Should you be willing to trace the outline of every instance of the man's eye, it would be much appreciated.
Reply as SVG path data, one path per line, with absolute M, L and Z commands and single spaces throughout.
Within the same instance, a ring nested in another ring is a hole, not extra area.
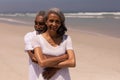
M 43 22 L 39 22 L 39 25 L 45 25 L 45 23 Z
M 45 23 L 43 22 L 39 22 L 35 21 L 35 25 L 45 25 Z

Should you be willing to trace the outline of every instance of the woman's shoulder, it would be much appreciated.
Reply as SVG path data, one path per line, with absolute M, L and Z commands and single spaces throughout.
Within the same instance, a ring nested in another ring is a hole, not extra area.
M 62 36 L 65 38 L 70 38 L 70 35 L 66 34 Z
M 38 35 L 34 36 L 33 40 L 32 38 L 33 42 L 41 43 L 42 39 L 41 40 L 41 35 Z
M 64 36 L 63 34 L 63 40 L 71 39 L 70 35 L 65 34 Z
M 40 35 L 36 35 L 34 38 L 39 41 L 40 41 L 40 42 L 44 40 L 44 38 L 42 34 L 38 34 Z

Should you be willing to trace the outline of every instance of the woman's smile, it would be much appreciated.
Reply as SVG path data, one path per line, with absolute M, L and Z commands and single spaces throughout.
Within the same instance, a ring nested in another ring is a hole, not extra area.
M 59 16 L 55 14 L 50 14 L 46 23 L 48 27 L 48 29 L 55 31 L 57 31 L 61 24 Z

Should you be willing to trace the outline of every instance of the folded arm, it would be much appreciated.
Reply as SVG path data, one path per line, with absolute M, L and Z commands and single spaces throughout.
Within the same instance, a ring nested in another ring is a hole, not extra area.
M 64 67 L 75 67 L 75 56 L 73 50 L 67 50 L 67 54 L 66 54 L 59 56 L 51 56 L 43 55 L 42 51 L 40 47 L 38 47 L 34 49 L 35 55 L 37 59 L 38 63 L 41 67 L 45 67 L 44 70 L 44 72 L 42 74 L 44 78 L 45 79 L 49 79 L 59 70 Z
M 75 67 L 76 66 L 76 62 L 75 55 L 73 50 L 67 50 L 68 58 L 68 59 L 57 64 L 55 67 L 59 68 L 68 67 Z
M 37 48 L 34 48 L 35 55 L 39 65 L 42 67 L 53 67 L 57 65 L 59 63 L 64 61 L 68 59 L 68 55 L 66 54 L 54 57 L 47 58 L 47 56 L 43 55 L 42 51 L 40 47 L 35 47 Z

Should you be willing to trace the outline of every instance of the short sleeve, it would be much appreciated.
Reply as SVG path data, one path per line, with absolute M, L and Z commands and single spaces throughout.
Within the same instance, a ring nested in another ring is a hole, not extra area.
M 31 43 L 30 35 L 28 34 L 27 33 L 24 37 L 25 50 L 25 51 L 28 50 L 33 50 Z
M 66 47 L 67 51 L 68 49 L 72 49 L 73 51 L 72 41 L 70 36 L 67 36 L 67 42 Z
M 40 39 L 38 35 L 36 36 L 32 39 L 32 45 L 33 49 L 37 47 L 40 47 Z

